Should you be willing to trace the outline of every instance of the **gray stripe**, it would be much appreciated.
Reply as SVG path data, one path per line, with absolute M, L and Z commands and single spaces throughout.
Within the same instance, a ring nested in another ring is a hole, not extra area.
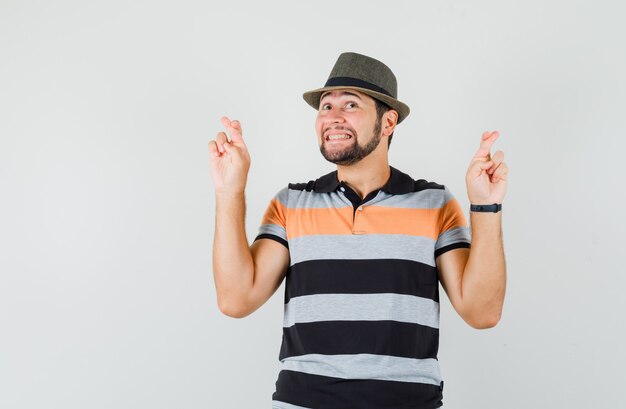
M 289 246 L 291 254 L 291 265 L 301 262 L 311 260 L 338 259 L 399 259 L 416 261 L 435 267 L 434 252 L 434 240 L 427 237 L 396 234 L 367 234 L 365 235 L 314 235 L 297 237 L 289 240 Z
M 454 198 L 454 196 L 450 190 L 445 186 L 444 187 L 443 193 L 444 191 L 443 200 L 442 206 L 448 203 L 448 202 Z
M 307 209 L 310 208 L 335 208 L 348 207 L 352 208 L 352 205 L 349 199 L 347 199 L 343 193 L 336 192 L 326 193 L 319 193 L 294 190 L 290 191 L 289 203 L 280 199 L 282 204 L 289 208 Z
M 371 205 L 375 205 L 383 207 L 419 209 L 441 209 L 444 198 L 444 191 L 439 189 L 429 189 L 422 191 L 409 193 L 401 195 L 392 195 L 382 191 L 374 198 L 370 201 L 366 202 L 364 206 Z
M 295 405 L 280 401 L 274 400 L 272 400 L 272 409 L 311 409 L 309 408 Z
M 363 205 L 365 206 L 374 205 L 397 208 L 407 208 L 422 209 L 441 208 L 444 203 L 444 199 L 445 191 L 438 189 L 431 189 L 418 192 L 413 192 L 401 195 L 392 195 L 382 191 L 379 191 L 378 195 Z M 352 207 L 351 202 L 346 198 L 344 193 L 338 192 L 332 192 L 328 194 L 323 194 L 312 192 L 291 190 L 289 202 L 286 196 L 280 192 L 277 196 L 280 201 L 285 207 L 303 209 L 331 208 Z
M 471 233 L 469 227 L 464 226 L 459 228 L 450 229 L 440 235 L 435 245 L 435 249 L 437 250 L 442 247 L 459 242 L 464 242 L 471 243 Z
M 439 329 L 439 317 L 440 307 L 438 302 L 429 299 L 412 295 L 389 293 L 367 294 L 345 294 L 320 294 L 292 297 L 284 307 L 284 314 L 283 327 L 289 327 L 297 323 L 328 321 L 374 321 L 389 320 L 417 324 Z
M 283 227 L 278 225 L 272 224 L 263 224 L 259 226 L 258 234 L 270 234 L 275 235 L 284 239 L 285 240 L 287 240 L 286 231 Z
M 275 198 L 282 204 L 286 207 L 288 202 L 289 194 L 290 191 L 288 187 L 284 187 L 275 194 L 274 198 Z
M 372 379 L 432 384 L 439 385 L 442 379 L 437 359 L 418 359 L 383 355 L 363 354 L 333 355 L 309 354 L 291 357 L 283 359 L 283 369 L 292 370 L 312 374 L 347 379 Z

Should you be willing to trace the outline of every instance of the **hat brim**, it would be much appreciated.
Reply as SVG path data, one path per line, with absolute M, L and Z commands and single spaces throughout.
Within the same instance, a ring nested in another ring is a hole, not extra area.
M 410 112 L 410 108 L 402 102 L 385 94 L 370 90 L 370 89 L 352 86 L 343 86 L 333 86 L 320 88 L 303 93 L 303 99 L 312 107 L 316 110 L 318 110 L 321 96 L 324 92 L 339 89 L 353 89 L 370 96 L 386 104 L 399 113 L 398 116 L 397 124 L 401 123 L 406 118 Z

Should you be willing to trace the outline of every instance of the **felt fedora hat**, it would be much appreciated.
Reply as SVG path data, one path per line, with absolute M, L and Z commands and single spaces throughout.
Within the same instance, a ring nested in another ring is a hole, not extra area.
M 398 112 L 398 124 L 408 116 L 410 109 L 406 104 L 397 99 L 397 80 L 391 69 L 381 62 L 373 58 L 353 52 L 345 52 L 339 56 L 324 86 L 304 93 L 303 98 L 314 109 L 318 110 L 321 96 L 324 92 L 337 89 L 351 88 L 368 95 L 386 104 Z

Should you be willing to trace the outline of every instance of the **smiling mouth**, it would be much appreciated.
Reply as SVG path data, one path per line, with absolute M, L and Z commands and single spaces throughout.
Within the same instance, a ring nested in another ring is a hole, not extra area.
M 339 141 L 351 139 L 351 135 L 347 134 L 330 134 L 325 137 L 326 142 L 327 141 Z

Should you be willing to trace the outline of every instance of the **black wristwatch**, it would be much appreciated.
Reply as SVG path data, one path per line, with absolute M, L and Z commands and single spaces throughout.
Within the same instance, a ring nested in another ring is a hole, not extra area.
M 496 203 L 489 205 L 477 205 L 471 204 L 470 207 L 470 211 L 477 212 L 491 212 L 496 213 L 502 210 L 502 205 L 500 204 L 494 204 Z

